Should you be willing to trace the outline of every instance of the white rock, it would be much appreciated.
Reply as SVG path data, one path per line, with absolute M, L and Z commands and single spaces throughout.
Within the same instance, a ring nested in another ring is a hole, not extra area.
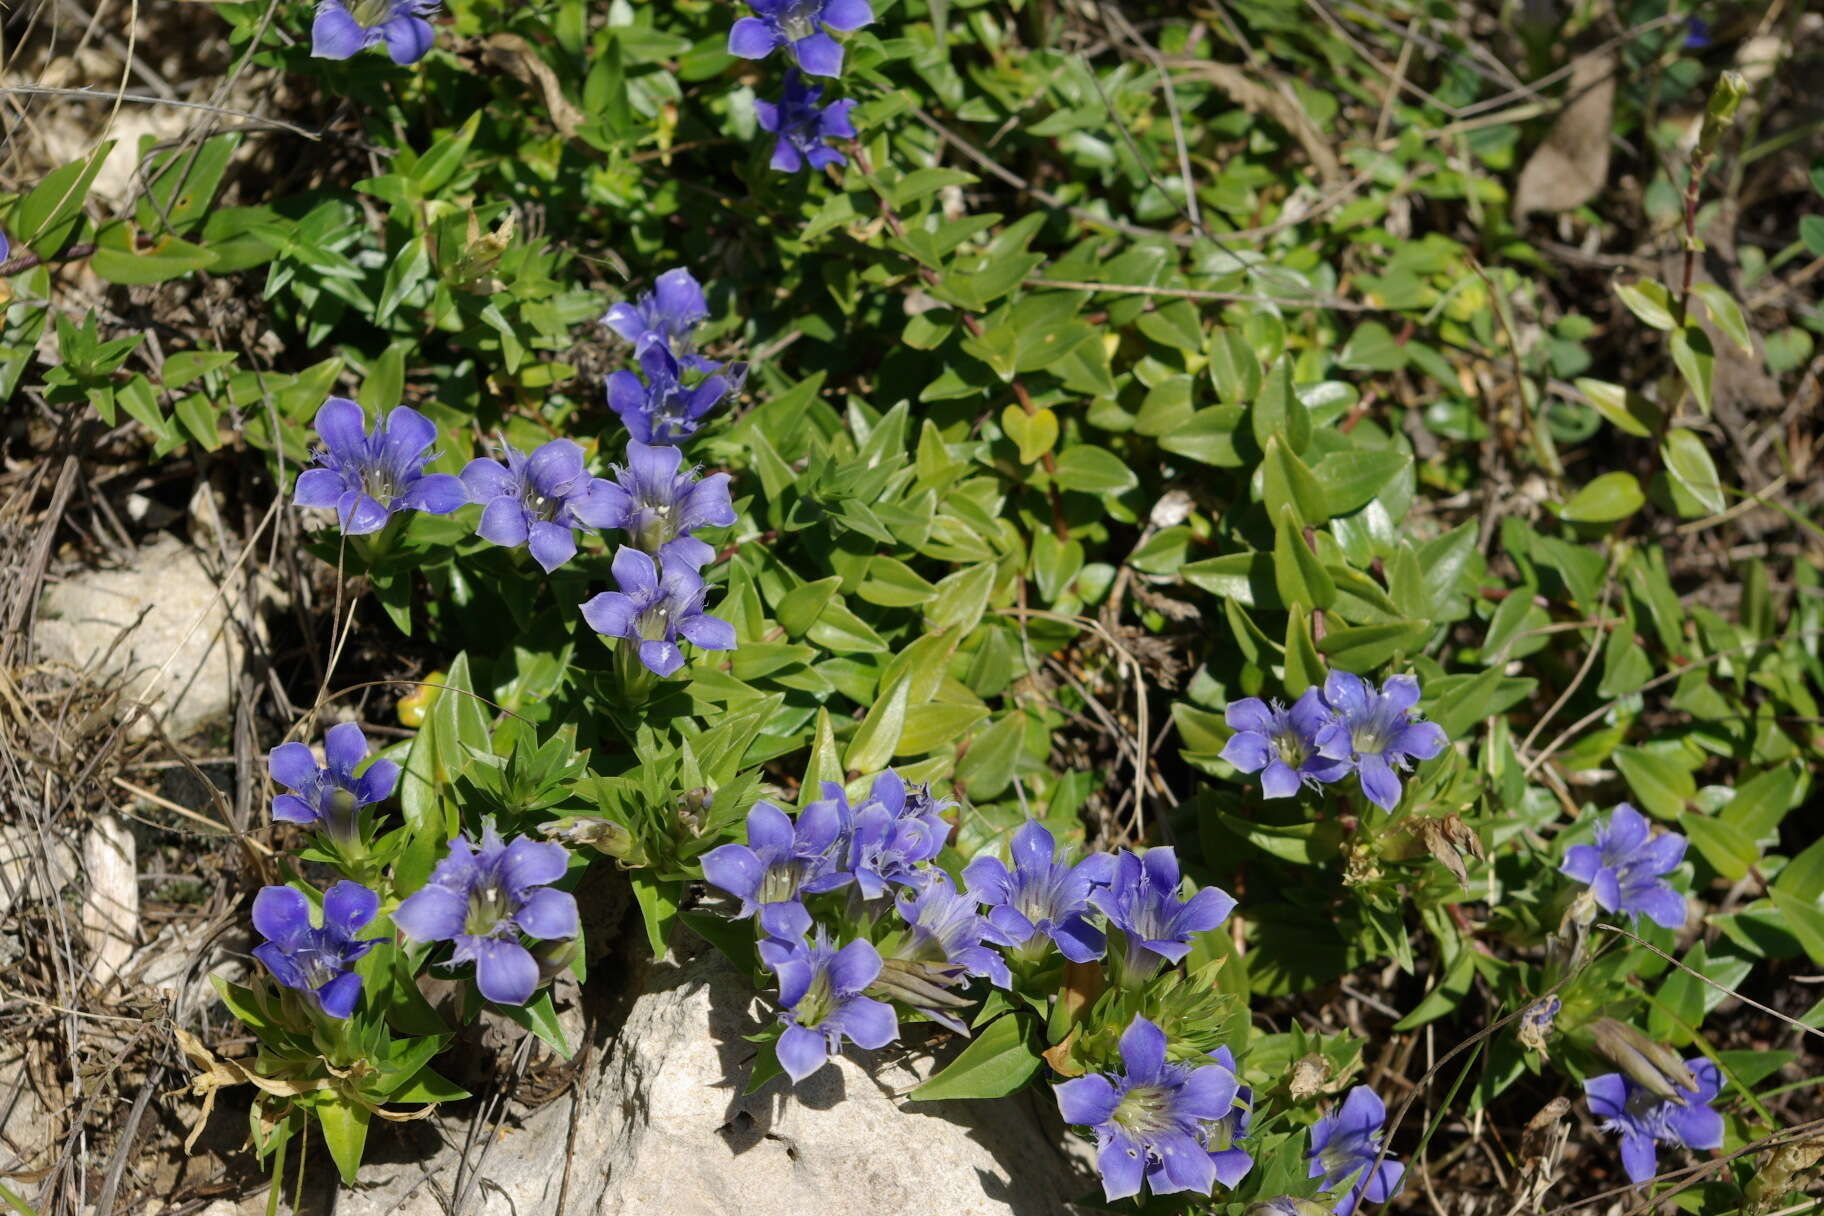
M 170 735 L 178 740 L 223 717 L 230 706 L 231 689 L 242 660 L 242 649 L 228 610 L 237 590 L 218 596 L 218 585 L 197 554 L 174 537 L 165 536 L 142 550 L 131 568 L 89 571 L 48 587 L 40 608 L 35 635 L 43 660 L 86 670 L 97 678 L 117 679 L 127 700 L 146 698 Z
M 126 821 L 115 815 L 103 813 L 96 816 L 84 837 L 84 869 L 87 880 L 82 916 L 84 935 L 90 950 L 89 971 L 97 984 L 107 985 L 132 956 L 139 926 L 139 901 L 136 842 Z
M 1094 1184 L 1063 1152 L 1063 1128 L 1043 1091 L 995 1101 L 908 1104 L 895 1098 L 929 1074 L 931 1063 L 844 1058 L 792 1091 L 778 1078 L 754 1095 L 742 1095 L 753 1047 L 742 1038 L 761 1026 L 747 978 L 712 953 L 682 966 L 659 963 L 625 1024 L 569 1094 L 534 1112 L 520 1128 L 503 1131 L 480 1160 L 466 1211 L 479 1216 L 558 1212 L 594 1216 L 950 1216 L 1060 1216 Z M 430 1163 L 366 1166 L 361 1177 L 374 1185 L 339 1197 L 337 1216 L 436 1216 L 456 1187 L 456 1153 L 447 1149 Z M 463 1138 L 458 1124 L 443 1130 L 445 1141 Z

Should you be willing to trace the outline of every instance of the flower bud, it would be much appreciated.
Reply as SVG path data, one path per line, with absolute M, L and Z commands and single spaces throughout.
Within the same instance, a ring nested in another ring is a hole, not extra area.
M 706 825 L 708 814 L 713 805 L 714 793 L 706 787 L 698 787 L 683 794 L 677 805 L 678 819 L 691 836 L 701 836 Z
M 552 982 L 571 968 L 579 954 L 578 938 L 568 938 L 539 941 L 531 947 L 531 952 L 538 966 L 539 984 L 543 986 Z
M 1747 91 L 1746 81 L 1739 72 L 1725 71 L 1719 78 L 1707 103 L 1695 156 L 1698 161 L 1707 161 L 1714 153 L 1723 133 L 1732 123 L 1736 112 Z
M 491 277 L 512 241 L 515 215 L 509 210 L 494 232 L 483 232 L 475 215 L 471 212 L 468 217 L 466 239 L 462 249 L 449 267 L 448 278 L 453 286 L 478 294 L 488 294 L 500 290 L 503 284 Z
M 959 995 L 952 989 L 967 984 L 968 976 L 963 966 L 941 962 L 919 961 L 898 957 L 889 957 L 882 960 L 882 968 L 869 991 L 883 998 L 898 1001 L 911 1007 L 927 1011 L 963 1008 L 971 1004 L 968 998 Z
M 622 861 L 637 865 L 644 863 L 635 859 L 637 846 L 629 830 L 620 824 L 606 819 L 573 817 L 542 825 L 539 831 L 549 839 L 557 840 L 572 846 L 587 846 Z
M 1697 1090 L 1697 1079 L 1676 1053 L 1664 1045 L 1650 1039 L 1634 1028 L 1609 1018 L 1596 1020 L 1592 1027 L 1597 1049 L 1644 1089 L 1662 1099 L 1682 1104 L 1685 1096 L 1680 1092 Z

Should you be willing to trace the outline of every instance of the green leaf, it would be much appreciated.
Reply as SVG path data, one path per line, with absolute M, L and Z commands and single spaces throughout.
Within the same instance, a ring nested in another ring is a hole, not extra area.
M 974 725 L 990 715 L 987 706 L 937 702 L 911 707 L 906 713 L 904 726 L 893 754 L 899 757 L 916 757 L 932 752 L 962 737 Z
M 1096 495 L 1122 493 L 1139 483 L 1136 476 L 1115 454 L 1102 447 L 1086 444 L 1077 444 L 1068 447 L 1056 457 L 1056 482 L 1062 489 Z
M 161 283 L 215 264 L 216 254 L 212 251 L 167 233 L 148 248 L 127 250 L 101 245 L 91 257 L 90 266 L 100 278 L 113 283 L 132 286 Z
M 1346 515 L 1364 506 L 1395 480 L 1411 461 L 1410 454 L 1393 449 L 1349 449 L 1329 453 L 1319 460 L 1313 471 L 1315 478 L 1324 488 L 1328 513 L 1332 518 Z
M 1602 417 L 1624 432 L 1639 437 L 1648 437 L 1658 429 L 1662 414 L 1658 407 L 1641 395 L 1617 384 L 1581 377 L 1574 382 L 1581 395 Z
M 1450 963 L 1438 985 L 1421 1000 L 1407 1015 L 1394 1025 L 1394 1031 L 1410 1031 L 1445 1016 L 1454 1011 L 1471 988 L 1475 974 L 1475 952 L 1466 946 L 1459 946 L 1455 957 Z
M 813 800 L 822 796 L 821 792 L 824 782 L 843 783 L 843 772 L 833 733 L 831 718 L 827 708 L 819 708 L 811 753 L 801 783 L 804 799 Z
M 1310 441 L 1311 425 L 1309 410 L 1292 383 L 1292 360 L 1283 356 L 1270 368 L 1261 384 L 1261 390 L 1250 410 L 1250 421 L 1257 446 L 1264 450 L 1270 439 L 1277 437 L 1294 452 L 1303 452 Z
M 1692 292 L 1704 302 L 1712 320 L 1719 330 L 1745 354 L 1752 356 L 1754 352 L 1753 339 L 1740 306 L 1727 290 L 1715 282 L 1701 282 L 1693 285 Z
M 914 1102 L 998 1098 L 1015 1093 L 1037 1074 L 1043 1062 L 1038 1043 L 1036 1024 L 1018 1013 L 1009 1013 L 988 1024 L 955 1059 L 906 1097 Z
M 1263 500 L 1270 517 L 1277 519 L 1285 508 L 1291 507 L 1301 525 L 1314 527 L 1323 524 L 1329 517 L 1328 498 L 1322 485 L 1309 467 L 1275 435 L 1266 442 L 1262 464 L 1263 478 Z
M 362 386 L 357 395 L 357 401 L 371 418 L 378 419 L 399 404 L 403 398 L 404 388 L 406 347 L 404 343 L 393 343 L 367 367 Z
M 7 226 L 16 244 L 29 247 L 44 258 L 54 255 L 68 238 L 80 215 L 91 185 L 115 145 L 115 140 L 100 143 L 87 158 L 64 165 L 46 174 L 14 208 Z
M 1321 685 L 1325 676 L 1325 668 L 1318 651 L 1313 645 L 1309 617 L 1303 605 L 1293 602 L 1288 609 L 1288 619 L 1284 655 L 1284 686 L 1289 697 L 1296 698 L 1308 688 Z
M 1560 512 L 1562 518 L 1575 523 L 1609 524 L 1630 517 L 1644 505 L 1645 497 L 1633 474 L 1619 471 L 1601 475 L 1580 490 Z
M 1674 821 L 1683 813 L 1686 804 L 1696 793 L 1695 779 L 1690 769 L 1682 767 L 1659 753 L 1635 747 L 1623 747 L 1616 750 L 1613 756 L 1614 762 L 1643 808 L 1656 817 Z
M 896 679 L 873 704 L 851 740 L 843 762 L 849 772 L 871 773 L 885 767 L 897 749 L 904 729 L 907 711 L 907 700 L 911 681 L 908 673 Z
M 1799 233 L 1808 253 L 1814 256 L 1824 256 L 1824 215 L 1809 214 L 1802 217 L 1799 222 Z
M 329 1099 L 315 1105 L 313 1111 L 321 1127 L 324 1140 L 337 1167 L 344 1185 L 354 1186 L 363 1154 L 371 1115 L 364 1106 L 339 1099 Z
M 1631 285 L 1615 282 L 1615 289 L 1625 305 L 1642 321 L 1651 327 L 1664 331 L 1671 331 L 1678 327 L 1673 305 L 1666 287 L 1655 280 L 1644 278 Z
M 509 1020 L 534 1034 L 562 1058 L 569 1059 L 573 1054 L 555 1010 L 550 989 L 539 992 L 528 1004 L 522 1006 L 496 1005 L 491 1006 Z
M 1712 387 L 1715 359 L 1714 351 L 1707 333 L 1695 325 L 1688 325 L 1673 332 L 1669 339 L 1670 351 L 1674 362 L 1692 391 L 1704 413 L 1708 416 L 1712 411 Z
M 454 176 L 465 160 L 482 116 L 482 110 L 474 110 L 460 128 L 433 144 L 411 169 L 411 176 L 420 197 L 428 197 L 434 194 Z
M 1262 372 L 1259 361 L 1252 347 L 1241 333 L 1228 327 L 1218 326 L 1211 333 L 1207 352 L 1211 380 L 1219 401 L 1225 404 L 1240 405 L 1254 400 L 1262 385 Z
M 165 387 L 172 388 L 188 384 L 211 372 L 233 364 L 238 356 L 233 352 L 201 350 L 175 352 L 167 357 L 160 370 L 161 380 Z
M 1741 880 L 1760 857 L 1753 840 L 1724 820 L 1693 812 L 1683 812 L 1678 817 L 1678 822 L 1697 850 L 1719 875 L 1731 882 Z
M 1432 629 L 1427 622 L 1405 621 L 1337 628 L 1331 629 L 1317 645 L 1318 650 L 1330 659 L 1332 665 L 1357 674 L 1368 674 L 1397 653 L 1410 653 L 1422 644 Z
M 785 593 L 774 606 L 774 616 L 790 637 L 797 638 L 808 632 L 837 593 L 843 580 L 835 575 L 803 584 Z
M 1182 421 L 1165 430 L 1158 439 L 1160 447 L 1167 451 L 1213 466 L 1231 468 L 1241 467 L 1245 461 L 1236 448 L 1235 436 L 1247 411 L 1239 406 L 1221 405 L 1197 410 Z
M 995 580 L 996 567 L 987 561 L 953 571 L 937 584 L 937 593 L 926 610 L 926 618 L 935 629 L 955 629 L 960 634 L 972 630 L 980 620 L 986 608 Z
M 1668 473 L 1700 504 L 1713 515 L 1725 510 L 1725 498 L 1715 466 L 1701 439 L 1693 432 L 1684 428 L 1674 428 L 1668 434 L 1661 451 Z
M 1302 605 L 1311 609 L 1327 608 L 1335 601 L 1336 583 L 1306 543 L 1291 506 L 1285 506 L 1278 513 L 1273 561 L 1276 586 L 1282 603 L 1288 606 Z

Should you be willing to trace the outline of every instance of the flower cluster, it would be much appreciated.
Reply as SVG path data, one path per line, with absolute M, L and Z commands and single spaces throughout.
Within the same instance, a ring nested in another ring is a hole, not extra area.
M 755 117 L 761 128 L 776 137 L 771 167 L 792 174 L 807 166 L 814 170 L 845 163 L 847 158 L 827 141 L 857 135 L 849 116 L 856 103 L 847 98 L 819 106 L 823 88 L 806 82 L 804 76 L 839 78 L 844 65 L 844 49 L 830 32 L 855 32 L 875 19 L 868 0 L 748 0 L 756 15 L 736 20 L 729 33 L 728 50 L 733 55 L 759 61 L 784 48 L 796 66 L 787 68 L 779 101 L 754 100 Z
M 943 813 L 952 806 L 889 770 L 876 778 L 858 804 L 832 781 L 794 817 L 770 802 L 757 802 L 747 816 L 747 842 L 720 845 L 701 858 L 705 880 L 739 901 L 732 916 L 755 919 L 761 959 L 779 980 L 781 1038 L 777 1059 L 796 1082 L 811 1074 L 848 1039 L 869 1048 L 895 1038 L 880 1011 L 898 1003 L 965 1034 L 957 991 L 973 978 L 1010 990 L 1016 966 L 1026 973 L 1041 966 L 1054 946 L 1070 962 L 1087 965 L 1108 955 L 1111 934 L 1123 947 L 1113 965 L 1123 984 L 1145 986 L 1165 963 L 1182 960 L 1194 936 L 1219 925 L 1234 901 L 1213 887 L 1181 899 L 1178 862 L 1171 848 L 1072 859 L 1042 824 L 1030 820 L 1013 833 L 1010 864 L 994 856 L 977 857 L 964 868 L 962 890 L 937 863 L 951 832 Z M 1209 1140 L 1225 1171 L 1246 1170 L 1247 1156 L 1231 1143 L 1246 1132 L 1246 1115 L 1235 1113 L 1233 1084 L 1196 1134 Z M 849 940 L 838 949 L 827 923 L 840 922 Z M 1184 1176 L 1190 1186 L 1210 1187 L 1200 1170 Z
M 1349 672 L 1331 671 L 1321 689 L 1307 689 L 1290 708 L 1248 697 L 1229 704 L 1225 716 L 1234 733 L 1221 755 L 1243 773 L 1261 772 L 1264 797 L 1291 797 L 1303 784 L 1315 788 L 1357 774 L 1364 797 L 1383 810 L 1393 810 L 1403 793 L 1399 773 L 1413 761 L 1434 758 L 1449 742 L 1439 725 L 1421 719 L 1415 710 L 1421 687 L 1414 676 L 1390 676 L 1377 692 L 1372 684 Z
M 737 643 L 733 626 L 704 612 L 707 588 L 700 571 L 715 557 L 715 550 L 693 534 L 701 528 L 728 526 L 736 521 L 725 473 L 699 477 L 695 469 L 686 469 L 677 443 L 695 433 L 707 412 L 744 382 L 746 364 L 724 365 L 695 353 L 694 330 L 710 313 L 702 287 L 686 268 L 677 268 L 660 275 L 653 291 L 635 301 L 615 304 L 601 322 L 633 344 L 635 358 L 646 378 L 623 368 L 606 379 L 607 402 L 628 429 L 627 460 L 599 490 L 604 525 L 622 530 L 628 542 L 619 548 L 611 565 L 618 587 L 584 602 L 582 616 L 599 635 L 623 640 L 622 654 L 632 656 L 652 675 L 668 677 L 684 663 L 680 640 L 706 650 L 732 650 Z

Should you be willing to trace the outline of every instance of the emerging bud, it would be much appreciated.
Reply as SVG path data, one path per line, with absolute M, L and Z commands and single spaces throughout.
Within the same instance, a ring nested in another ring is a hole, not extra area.
M 588 846 L 628 864 L 639 865 L 644 863 L 634 858 L 638 850 L 630 831 L 620 824 L 606 819 L 571 817 L 542 825 L 540 831 L 545 837 L 574 846 Z
M 677 815 L 681 824 L 691 836 L 701 836 L 705 828 L 709 811 L 713 805 L 714 793 L 706 787 L 699 787 L 686 792 L 680 799 L 677 806 Z
M 578 938 L 572 937 L 537 942 L 530 950 L 538 966 L 539 986 L 551 983 L 571 968 L 579 953 Z
M 1719 78 L 1708 101 L 1695 155 L 1699 162 L 1707 161 L 1714 153 L 1723 133 L 1732 123 L 1736 112 L 1747 91 L 1746 81 L 1739 72 L 1725 71 Z
M 466 240 L 462 249 L 449 267 L 448 278 L 454 287 L 477 294 L 489 294 L 500 290 L 505 285 L 491 277 L 512 241 L 515 220 L 513 212 L 508 211 L 496 231 L 483 232 L 473 211 L 468 215 Z
M 1610 1018 L 1603 1018 L 1593 1023 L 1592 1030 L 1598 1050 L 1617 1065 L 1627 1076 L 1656 1097 L 1679 1104 L 1685 1101 L 1683 1091 L 1695 1091 L 1699 1085 L 1697 1079 L 1675 1052 L 1631 1027 Z
M 969 975 L 961 965 L 890 957 L 882 960 L 882 969 L 867 992 L 883 999 L 895 1000 L 927 1013 L 968 1007 L 971 1001 L 952 990 L 967 984 Z

